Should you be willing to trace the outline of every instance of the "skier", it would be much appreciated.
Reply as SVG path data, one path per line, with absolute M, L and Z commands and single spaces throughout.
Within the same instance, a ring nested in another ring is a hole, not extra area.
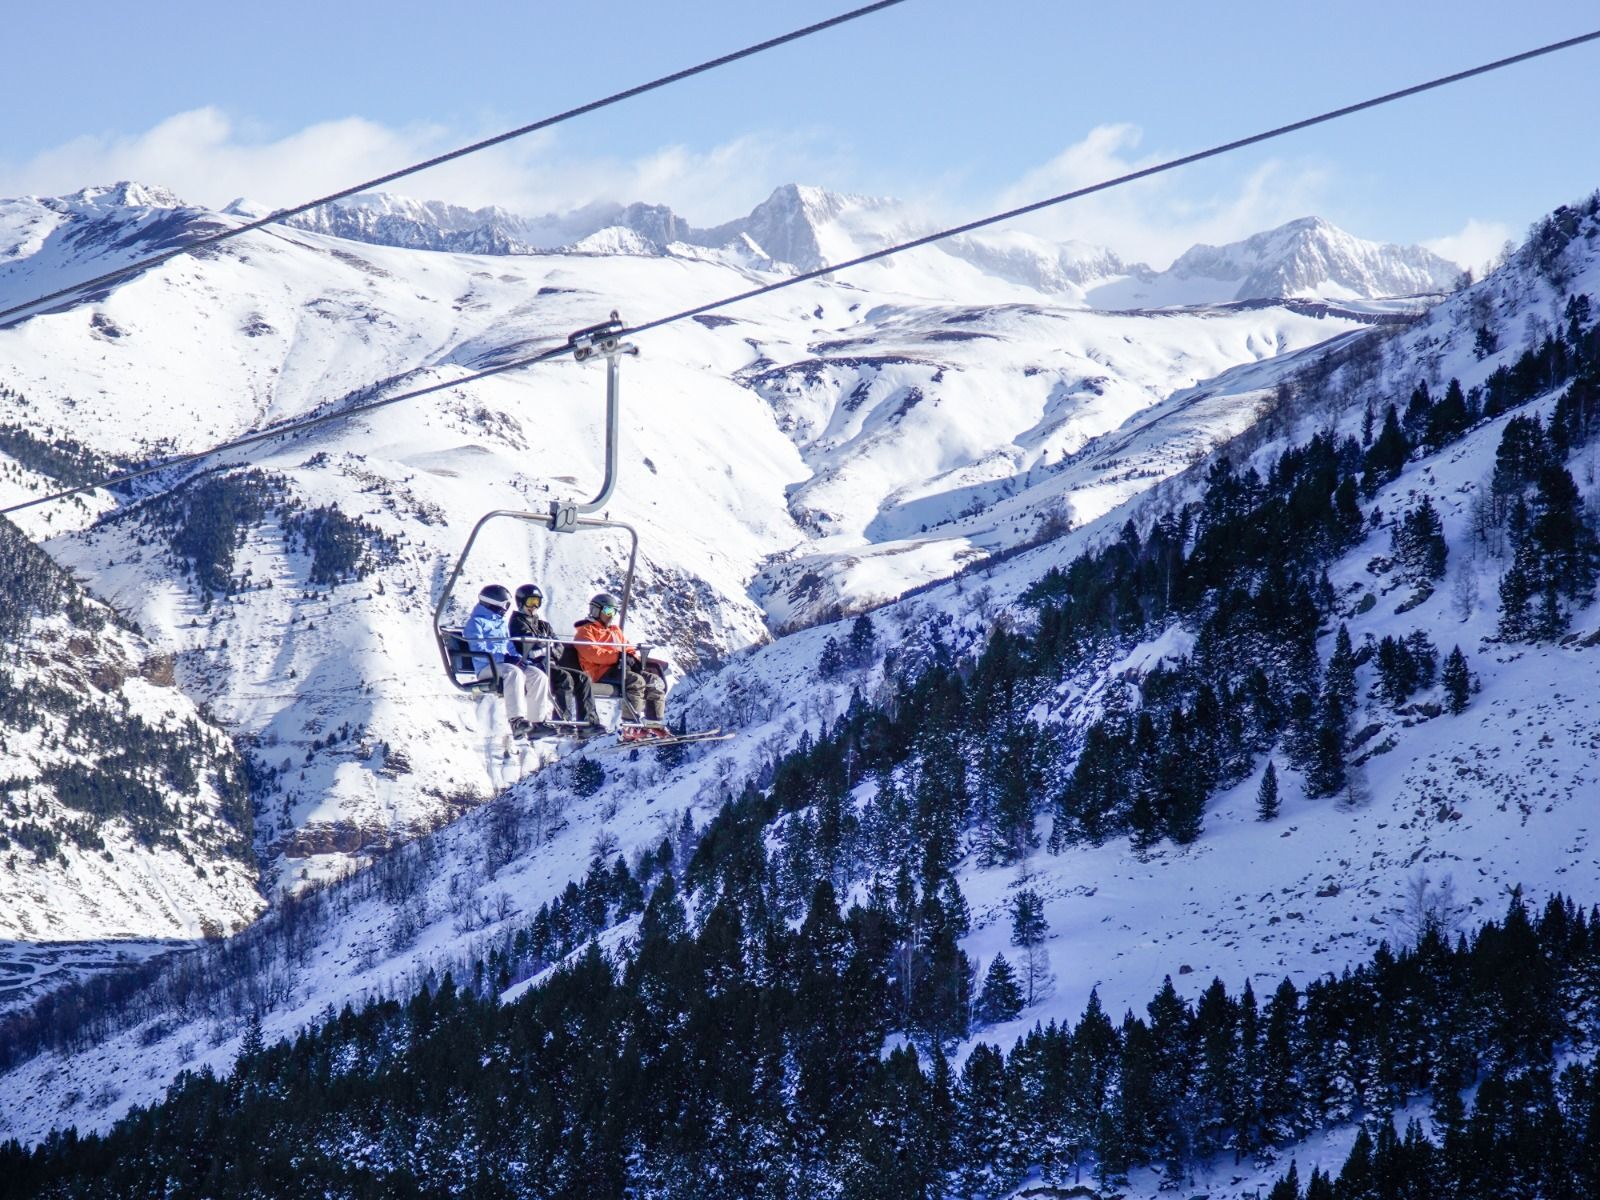
M 493 679 L 505 701 L 508 719 L 513 737 L 522 739 L 553 734 L 555 730 L 548 724 L 552 709 L 549 681 L 544 671 L 527 663 L 511 644 L 508 613 L 512 603 L 511 593 L 502 584 L 489 584 L 480 591 L 477 603 L 463 626 L 462 635 L 467 644 L 480 679 Z
M 572 672 L 561 668 L 557 662 L 559 651 L 557 635 L 551 624 L 540 615 L 544 600 L 543 591 L 535 584 L 526 582 L 515 591 L 515 606 L 510 619 L 510 635 L 513 645 L 526 658 L 528 667 L 546 674 L 553 698 L 553 719 L 566 721 L 574 710 Z
M 589 681 L 619 684 L 623 679 L 622 659 L 625 654 L 628 660 L 625 678 L 625 713 L 636 722 L 642 710 L 645 721 L 663 723 L 666 688 L 664 678 L 657 672 L 647 670 L 637 648 L 628 643 L 620 625 L 614 624 L 621 606 L 614 595 L 602 591 L 591 599 L 587 618 L 576 623 L 574 644 L 567 648 L 570 656 L 564 656 L 562 664 L 579 667 L 586 677 L 579 681 L 579 702 L 585 709 L 585 719 L 594 720 Z

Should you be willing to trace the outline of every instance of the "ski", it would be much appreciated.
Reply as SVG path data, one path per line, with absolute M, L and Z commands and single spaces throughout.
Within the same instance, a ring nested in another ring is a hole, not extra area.
M 595 752 L 607 752 L 632 749 L 660 749 L 672 746 L 707 743 L 729 740 L 736 736 L 735 732 L 716 729 L 689 732 L 682 734 L 656 734 L 647 731 L 654 729 L 662 729 L 664 726 L 624 726 L 615 742 L 605 746 L 594 747 Z

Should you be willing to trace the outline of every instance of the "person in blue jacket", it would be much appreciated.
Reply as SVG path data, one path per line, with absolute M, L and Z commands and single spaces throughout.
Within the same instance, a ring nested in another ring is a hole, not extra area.
M 549 680 L 545 671 L 525 661 L 511 642 L 509 625 L 512 597 L 505 585 L 489 584 L 480 591 L 477 603 L 461 629 L 480 679 L 495 679 L 505 703 L 512 736 L 520 738 L 546 736 L 556 732 L 549 724 L 552 708 Z

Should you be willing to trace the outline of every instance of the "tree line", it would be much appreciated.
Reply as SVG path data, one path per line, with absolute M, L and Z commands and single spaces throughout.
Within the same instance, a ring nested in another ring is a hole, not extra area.
M 920 1197 L 1001 1195 L 1037 1168 L 1048 1182 L 1117 1184 L 1143 1165 L 1178 1183 L 1209 1155 L 1264 1158 L 1318 1128 L 1360 1121 L 1370 1130 L 1330 1193 L 1341 1200 L 1404 1194 L 1353 1188 L 1365 1156 L 1368 1177 L 1424 1155 L 1418 1136 L 1384 1133 L 1395 1107 L 1430 1092 L 1435 1126 L 1464 1188 L 1502 1180 L 1504 1163 L 1542 1181 L 1577 1168 L 1558 1190 L 1519 1193 L 1578 1197 L 1593 1170 L 1595 1069 L 1578 1065 L 1555 1077 L 1555 1054 L 1600 1036 L 1600 915 L 1556 896 L 1536 914 L 1514 895 L 1503 918 L 1453 942 L 1437 925 L 1398 953 L 1383 945 L 1367 964 L 1298 988 L 1284 979 L 1266 999 L 1215 982 L 1192 1004 L 1166 983 L 1141 1013 L 1112 1018 L 1094 997 L 1077 1023 L 1037 1026 L 1008 1049 L 978 1044 L 958 1067 L 938 1044 L 907 1042 L 881 1052 L 893 1023 L 892 914 L 874 901 L 842 910 L 830 884 L 821 882 L 798 926 L 778 916 L 727 877 L 688 904 L 671 871 L 650 890 L 632 944 L 609 960 L 593 942 L 514 1003 L 447 975 L 408 998 L 347 1008 L 296 1038 L 267 1047 L 255 1031 L 230 1074 L 186 1073 L 159 1105 L 134 1110 L 105 1135 L 56 1134 L 30 1151 L 13 1142 L 0 1149 L 0 1196 L 388 1195 L 742 1197 L 810 1195 Z

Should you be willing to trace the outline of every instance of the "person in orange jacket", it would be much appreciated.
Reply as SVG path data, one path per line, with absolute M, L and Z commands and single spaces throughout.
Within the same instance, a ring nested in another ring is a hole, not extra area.
M 625 654 L 628 659 L 625 688 L 625 714 L 636 721 L 642 711 L 645 721 L 664 722 L 665 682 L 658 672 L 648 670 L 636 647 L 628 643 L 621 626 L 615 623 L 620 609 L 619 601 L 612 594 L 603 592 L 592 597 L 586 619 L 576 623 L 574 644 L 568 647 L 570 663 L 584 672 L 578 679 L 577 705 L 585 720 L 597 723 L 588 681 L 618 684 L 623 680 L 622 659 Z

